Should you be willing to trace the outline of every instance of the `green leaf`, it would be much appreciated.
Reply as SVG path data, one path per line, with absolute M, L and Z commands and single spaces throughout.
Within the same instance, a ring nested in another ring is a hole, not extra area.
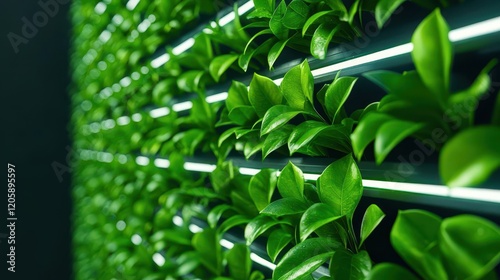
M 375 10 L 375 16 L 377 23 L 378 27 L 381 29 L 385 23 L 391 16 L 396 9 L 404 2 L 407 0 L 378 0 Z
M 262 35 L 271 34 L 272 34 L 272 31 L 269 29 L 265 29 L 263 30 L 262 30 L 257 33 L 252 37 L 250 39 L 245 47 L 244 52 L 246 55 L 248 48 L 254 40 L 258 37 Z
M 248 91 L 247 86 L 240 82 L 233 80 L 231 86 L 228 91 L 228 96 L 225 102 L 226 102 L 226 106 L 228 110 L 229 111 L 230 111 L 236 107 L 242 106 L 246 106 L 251 105 L 251 104 L 248 98 Z
M 355 16 L 359 9 L 360 4 L 361 0 L 355 0 L 353 4 L 351 6 L 349 10 L 348 21 L 350 25 L 353 25 Z
M 442 17 L 439 9 L 435 9 L 429 16 L 425 18 L 415 31 L 412 38 L 413 47 L 412 56 L 415 66 L 423 82 L 435 95 L 440 96 L 445 99 L 449 96 L 450 70 L 453 57 L 453 53 L 451 43 L 448 38 L 449 29 L 446 22 Z
M 238 64 L 245 72 L 248 70 L 248 67 L 253 56 L 258 54 L 261 53 L 268 53 L 269 50 L 276 41 L 276 39 L 274 38 L 270 38 L 261 44 L 255 49 L 254 50 L 245 52 L 239 57 Z
M 263 145 L 262 150 L 263 159 L 264 159 L 272 152 L 286 144 L 289 137 L 293 129 L 293 126 L 287 124 L 271 132 L 266 138 Z
M 382 124 L 376 133 L 375 146 L 376 163 L 381 164 L 394 147 L 403 140 L 408 137 L 421 130 L 425 127 L 425 124 L 394 119 Z
M 335 216 L 345 216 L 351 218 L 361 198 L 363 191 L 362 181 L 360 172 L 352 156 L 349 154 L 329 165 L 323 172 L 319 178 L 318 189 L 320 200 L 324 203 L 330 205 Z
M 300 222 L 300 240 L 303 241 L 313 232 L 319 228 L 325 225 L 342 217 L 343 216 L 338 216 L 331 206 L 324 203 L 316 203 L 307 209 L 302 216 Z
M 258 152 L 262 149 L 263 143 L 261 142 L 246 142 L 244 146 L 244 155 L 247 160 L 253 155 Z
M 273 279 L 285 280 L 290 279 L 304 279 L 299 277 L 309 275 L 325 262 L 334 254 L 336 250 L 344 246 L 339 242 L 330 238 L 310 238 L 298 244 L 288 251 L 278 264 L 273 273 Z
M 256 238 L 265 232 L 270 228 L 278 224 L 283 223 L 284 222 L 277 221 L 272 218 L 269 216 L 263 215 L 259 215 L 247 224 L 244 235 L 245 235 L 246 242 L 247 246 L 251 245 Z
M 482 279 L 485 275 L 496 267 L 500 262 L 500 227 L 490 221 L 483 218 L 471 215 L 459 215 L 443 220 L 441 226 L 439 244 L 443 256 L 455 279 Z
M 283 198 L 272 202 L 263 209 L 260 213 L 266 215 L 279 217 L 287 215 L 291 215 L 298 214 L 302 213 L 308 209 L 308 204 L 301 200 L 294 198 Z
M 447 185 L 454 187 L 468 187 L 477 185 L 483 182 L 495 171 L 500 167 L 500 147 L 497 142 L 500 138 L 500 127 L 496 126 L 480 126 L 468 129 L 461 132 L 449 140 L 443 148 L 440 154 L 439 164 L 441 177 Z
M 233 123 L 241 126 L 248 125 L 252 124 L 257 118 L 256 112 L 253 106 L 239 106 L 239 107 L 235 107 L 229 112 L 228 117 Z
M 235 244 L 233 248 L 228 251 L 226 257 L 228 264 L 230 274 L 232 279 L 237 280 L 247 280 L 250 275 L 252 264 L 250 257 L 250 249 L 244 244 Z
M 293 0 L 288 6 L 282 20 L 283 25 L 288 28 L 294 30 L 302 28 L 302 27 L 308 18 L 309 6 L 301 0 Z
M 345 102 L 349 96 L 358 78 L 350 77 L 342 77 L 335 80 L 328 88 L 325 95 L 325 104 L 327 112 L 331 119 L 332 123 L 340 123 L 339 114 Z
M 230 229 L 236 226 L 246 224 L 251 220 L 242 215 L 234 215 L 236 216 L 232 216 L 226 220 L 218 227 L 217 231 L 219 234 L 223 234 L 229 230 Z
M 313 104 L 314 79 L 310 70 L 307 60 L 304 60 L 302 63 L 296 66 L 291 69 L 286 73 L 280 86 L 283 95 L 287 101 L 288 105 L 293 108 L 299 110 L 303 110 L 314 113 Z
M 272 196 L 277 183 L 277 172 L 273 170 L 269 169 L 263 169 L 255 175 L 250 179 L 249 188 L 249 193 L 257 209 L 260 211 L 266 207 L 270 202 Z
M 202 87 L 201 82 L 202 84 L 202 79 L 205 73 L 204 71 L 196 70 L 192 70 L 186 72 L 180 76 L 177 80 L 177 86 L 182 90 L 188 92 L 192 92 L 196 91 Z
M 278 228 L 278 229 L 274 230 L 269 236 L 266 247 L 267 251 L 268 254 L 272 261 L 274 263 L 276 259 L 279 254 L 285 247 L 287 245 L 292 241 L 292 235 L 288 232 L 282 229 Z
M 299 114 L 304 112 L 304 111 L 296 109 L 286 105 L 275 105 L 268 110 L 265 114 L 262 121 L 261 130 L 261 136 L 265 135 L 281 127 L 289 122 L 293 118 Z
M 230 136 L 234 134 L 237 129 L 239 129 L 239 127 L 233 127 L 223 132 L 220 136 L 218 142 L 218 146 L 221 147 L 224 141 L 226 141 Z
M 288 141 L 288 147 L 291 155 L 298 151 L 300 149 L 308 145 L 311 141 L 317 137 L 320 132 L 324 130 L 329 128 L 330 126 L 322 122 L 316 121 L 310 120 L 312 121 L 306 121 L 297 126 L 292 132 Z
M 282 95 L 277 85 L 270 79 L 264 76 L 261 76 L 255 73 L 250 85 L 249 96 L 249 100 L 252 105 L 255 109 L 258 116 L 262 118 L 266 114 L 267 110 L 275 105 L 280 105 L 282 102 Z
M 280 40 L 285 40 L 288 38 L 289 34 L 289 28 L 285 27 L 282 21 L 285 14 L 287 10 L 285 0 L 282 0 L 275 10 L 270 20 L 269 25 L 270 29 L 275 36 Z
M 384 212 L 375 204 L 371 204 L 366 210 L 362 220 L 361 227 L 361 232 L 360 236 L 361 240 L 359 246 L 360 247 L 377 226 L 378 226 L 385 216 Z
M 325 2 L 339 18 L 342 21 L 347 21 L 348 19 L 348 15 L 347 10 L 342 0 L 325 0 Z
M 219 243 L 219 238 L 215 230 L 210 228 L 206 228 L 201 232 L 194 234 L 192 241 L 193 246 L 199 254 L 201 263 L 210 271 L 216 275 L 220 275 L 222 271 L 222 249 Z
M 333 26 L 331 23 L 323 23 L 315 31 L 311 40 L 310 51 L 313 56 L 319 59 L 325 59 L 329 44 L 333 37 L 340 29 L 340 25 Z
M 222 55 L 218 56 L 212 60 L 209 66 L 209 71 L 211 75 L 216 82 L 219 82 L 220 78 L 231 65 L 238 59 L 239 55 L 235 54 L 229 54 L 225 55 Z
M 363 250 L 356 254 L 354 254 L 349 251 L 342 248 L 337 250 L 333 256 L 330 264 L 330 268 L 331 276 L 335 279 L 358 280 L 363 280 L 367 277 L 371 270 L 372 265 L 371 260 L 367 252 Z
M 281 53 L 288 42 L 292 37 L 289 38 L 285 40 L 281 40 L 274 44 L 272 48 L 270 50 L 268 54 L 268 62 L 269 70 L 271 70 L 275 62 L 278 58 Z
M 438 240 L 439 230 L 441 222 L 441 218 L 429 212 L 421 210 L 406 210 L 399 212 L 390 234 L 391 244 L 399 255 L 417 272 L 425 279 L 449 279 L 439 255 Z
M 289 161 L 287 165 L 283 169 L 279 175 L 277 185 L 280 193 L 283 198 L 294 198 L 298 200 L 304 201 L 303 197 L 304 187 L 304 179 L 302 171 L 291 162 Z
M 334 11 L 330 10 L 326 10 L 328 11 L 321 11 L 316 13 L 307 19 L 302 29 L 302 36 L 306 36 L 305 35 L 310 26 L 316 22 L 318 20 L 323 17 L 327 15 L 334 14 Z
M 398 265 L 390 263 L 380 263 L 375 266 L 370 273 L 367 278 L 367 280 L 399 280 L 403 279 L 408 280 L 420 280 L 415 275 L 406 269 Z
M 254 271 L 253 271 L 249 279 L 250 280 L 264 280 L 266 278 L 263 274 L 262 272 L 256 270 Z
M 207 217 L 207 221 L 209 225 L 211 228 L 215 228 L 220 218 L 224 212 L 230 210 L 231 208 L 230 206 L 225 204 L 221 204 L 213 208 L 209 213 Z

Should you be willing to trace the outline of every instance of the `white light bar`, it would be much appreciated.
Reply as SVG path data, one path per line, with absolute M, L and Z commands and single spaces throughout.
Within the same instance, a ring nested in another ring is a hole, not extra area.
M 131 11 L 134 10 L 140 1 L 141 0 L 129 0 L 126 5 L 126 8 Z
M 220 243 L 221 246 L 227 249 L 232 249 L 234 247 L 234 243 L 231 242 L 225 239 L 221 239 L 219 243 Z
M 154 165 L 160 168 L 169 168 L 170 164 L 170 161 L 166 159 L 162 159 L 158 158 L 154 160 Z
M 191 101 L 187 101 L 179 103 L 173 105 L 172 108 L 175 112 L 183 111 L 188 110 L 192 108 L 193 104 Z
M 117 119 L 117 124 L 122 126 L 126 125 L 130 123 L 130 117 L 126 116 L 122 116 Z
M 136 159 L 136 163 L 139 165 L 143 166 L 147 166 L 148 165 L 150 161 L 149 158 L 142 156 L 138 156 Z
M 223 17 L 219 20 L 219 24 L 220 26 L 224 26 L 226 25 L 235 19 L 235 17 L 234 10 Z M 241 15 L 245 14 L 247 12 L 254 7 L 254 5 L 253 1 L 249 1 L 247 2 L 238 8 L 238 14 Z
M 170 60 L 170 55 L 166 53 L 162 55 L 155 59 L 151 62 L 151 66 L 154 68 L 157 68 L 163 65 Z
M 240 174 L 253 176 L 254 175 L 255 175 L 260 172 L 260 169 L 248 168 L 243 167 L 239 168 L 239 170 Z
M 184 168 L 185 170 L 201 172 L 211 172 L 216 169 L 216 167 L 215 165 L 200 163 L 189 162 L 185 162 L 184 164 Z
M 166 116 L 170 113 L 170 109 L 166 107 L 162 107 L 150 111 L 149 113 L 152 118 L 159 118 L 165 116 Z
M 214 103 L 226 100 L 228 96 L 228 94 L 227 92 L 223 92 L 221 93 L 216 94 L 206 97 L 205 101 L 206 100 L 209 103 Z
M 135 122 L 140 122 L 142 119 L 142 115 L 140 113 L 136 113 L 132 115 L 132 120 Z
M 189 230 L 193 233 L 197 233 L 202 231 L 204 230 L 200 227 L 194 224 L 190 224 L 189 226 Z
M 276 267 L 276 265 L 266 260 L 254 253 L 251 253 L 250 256 L 251 260 L 259 264 L 272 270 L 274 270 Z
M 107 7 L 106 3 L 100 2 L 95 6 L 94 10 L 98 15 L 102 15 L 105 11 Z
M 188 39 L 172 49 L 172 53 L 176 55 L 178 55 L 186 51 L 191 48 L 194 44 L 195 43 L 195 39 L 194 38 L 190 38 Z
M 494 18 L 477 23 L 473 24 L 460 28 L 455 29 L 449 32 L 449 38 L 451 42 L 456 42 L 473 38 L 497 32 L 500 32 L 500 17 L 496 17 Z
M 155 263 L 160 267 L 164 265 L 165 261 L 165 259 L 161 254 L 157 253 L 155 253 L 152 258 Z
M 142 243 L 142 237 L 140 235 L 136 234 L 134 234 L 131 238 L 131 240 L 134 245 L 138 245 Z
M 111 35 L 112 35 L 110 31 L 106 30 L 105 30 L 100 34 L 99 39 L 100 40 L 104 43 L 105 43 L 110 39 Z

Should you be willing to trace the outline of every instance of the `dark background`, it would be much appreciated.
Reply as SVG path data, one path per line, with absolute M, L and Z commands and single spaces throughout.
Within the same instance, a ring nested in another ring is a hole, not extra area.
M 59 12 L 53 17 L 49 17 L 48 23 L 39 29 L 36 35 L 27 43 L 19 45 L 19 53 L 15 53 L 7 37 L 9 31 L 20 35 L 23 24 L 22 17 L 32 20 L 34 14 L 42 9 L 35 1 L 1 0 L 0 5 L 0 56 L 1 132 L 0 157 L 1 161 L 0 210 L 0 279 L 71 279 L 71 262 L 70 216 L 71 210 L 70 187 L 71 176 L 69 172 L 63 174 L 60 182 L 52 166 L 53 161 L 68 167 L 66 160 L 70 146 L 69 131 L 69 120 L 70 104 L 68 92 L 70 80 L 69 57 L 70 46 L 69 41 L 71 27 L 68 12 L 70 4 L 59 5 Z M 7 163 L 15 164 L 16 168 L 16 264 L 16 273 L 8 272 L 6 263 L 7 241 L 2 234 L 7 234 Z

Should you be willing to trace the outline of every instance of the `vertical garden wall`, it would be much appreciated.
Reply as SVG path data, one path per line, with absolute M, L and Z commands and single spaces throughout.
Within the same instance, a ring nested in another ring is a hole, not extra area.
M 72 131 L 75 150 L 73 196 L 74 200 L 73 235 L 75 279 L 478 279 L 498 279 L 500 256 L 500 97 L 500 74 L 497 60 L 500 54 L 500 2 L 488 0 L 474 1 L 301 0 L 285 1 L 263 0 L 243 1 L 163 0 L 95 1 L 80 0 L 72 3 L 73 35 Z

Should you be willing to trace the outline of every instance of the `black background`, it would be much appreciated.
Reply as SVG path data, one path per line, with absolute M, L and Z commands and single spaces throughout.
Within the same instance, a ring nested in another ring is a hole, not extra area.
M 22 17 L 32 20 L 34 14 L 42 9 L 36 1 L 1 0 L 0 5 L 0 56 L 1 132 L 0 172 L 2 180 L 0 187 L 0 234 L 6 234 L 7 196 L 7 162 L 16 165 L 16 252 L 16 273 L 7 272 L 8 265 L 6 261 L 7 245 L 6 239 L 0 237 L 0 279 L 71 279 L 71 262 L 70 216 L 71 210 L 70 187 L 71 176 L 69 172 L 62 174 L 62 182 L 58 178 L 52 167 L 52 162 L 57 162 L 64 166 L 68 166 L 66 159 L 70 157 L 69 122 L 70 105 L 68 91 L 70 81 L 69 56 L 70 20 L 68 14 L 70 4 L 61 5 L 58 13 L 49 19 L 47 24 L 39 29 L 36 35 L 26 44 L 19 45 L 19 53 L 15 53 L 6 35 L 11 32 L 21 35 Z

